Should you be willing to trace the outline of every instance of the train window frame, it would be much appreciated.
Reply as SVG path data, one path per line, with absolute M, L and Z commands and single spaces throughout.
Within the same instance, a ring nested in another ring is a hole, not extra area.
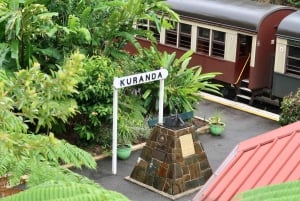
M 172 29 L 170 29 L 166 30 L 165 35 L 165 44 L 170 45 L 177 47 L 178 41 L 178 24 L 180 23 L 174 22 L 175 23 Z
M 291 74 L 295 75 L 300 76 L 300 56 L 298 56 L 300 52 L 300 48 L 299 46 L 289 45 L 287 47 L 285 70 L 285 71 L 287 74 Z M 296 54 L 295 52 L 296 50 Z
M 150 21 L 148 19 L 148 23 L 149 27 L 148 25 L 148 30 L 152 31 L 153 35 L 156 39 L 158 41 L 160 41 L 160 34 L 158 30 L 157 31 L 157 27 L 155 23 L 156 22 Z
M 178 36 L 179 34 L 178 43 L 178 47 L 180 48 L 187 49 L 191 49 L 191 41 L 192 29 L 192 25 L 184 23 L 179 23 L 179 28 L 178 26 L 179 31 Z
M 209 55 L 210 45 L 210 40 L 211 30 L 207 28 L 201 27 L 197 27 L 197 39 L 196 52 L 198 52 L 204 54 Z M 209 35 L 205 36 L 201 30 L 205 31 L 207 33 L 204 33 Z
M 138 20 L 136 24 L 136 28 L 139 29 L 144 30 L 148 30 L 148 22 L 149 24 L 148 20 L 142 19 L 143 20 Z
M 160 41 L 160 34 L 154 22 L 150 21 L 151 20 L 141 19 L 143 20 L 138 20 L 136 24 L 136 27 L 137 29 L 152 31 L 153 35 L 156 39 L 158 41 Z M 146 38 L 144 37 L 139 35 L 138 37 L 142 38 Z
M 225 41 L 226 33 L 221 31 L 216 30 L 212 30 L 211 35 L 211 56 L 214 56 L 224 58 L 225 52 Z M 218 37 L 215 37 L 216 36 Z
M 198 26 L 197 29 L 197 43 L 196 52 L 202 54 L 207 55 L 212 57 L 216 57 L 224 59 L 225 55 L 225 54 L 226 32 Z M 198 36 L 200 35 L 200 31 L 201 29 L 206 31 L 208 34 L 207 38 L 206 36 L 205 38 L 204 35 Z M 216 36 L 217 34 L 221 35 L 221 39 L 217 38 L 214 38 L 215 34 Z M 199 45 L 202 45 L 203 48 L 203 43 L 205 48 L 206 49 L 200 48 L 199 49 Z

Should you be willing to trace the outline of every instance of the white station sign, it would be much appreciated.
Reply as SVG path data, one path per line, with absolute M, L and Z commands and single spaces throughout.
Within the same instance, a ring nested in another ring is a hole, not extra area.
M 154 81 L 165 79 L 168 75 L 168 71 L 165 69 L 162 69 L 158 70 L 142 73 L 132 75 L 118 78 L 114 78 L 114 82 L 113 85 L 116 89 L 123 88 L 136 85 Z
M 157 70 L 128 76 L 118 78 L 114 78 L 113 85 L 114 88 L 113 93 L 113 129 L 112 156 L 112 173 L 115 174 L 117 173 L 117 127 L 118 99 L 118 89 L 126 87 L 132 86 L 149 82 L 160 80 L 159 101 L 159 108 L 158 123 L 161 124 L 163 123 L 163 108 L 164 86 L 164 80 L 168 75 L 168 71 L 165 69 L 159 69 L 161 70 Z

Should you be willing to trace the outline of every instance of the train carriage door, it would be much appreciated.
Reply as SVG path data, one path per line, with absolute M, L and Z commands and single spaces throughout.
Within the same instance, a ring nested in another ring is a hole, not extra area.
M 239 34 L 238 33 L 237 52 L 237 67 L 238 77 L 236 81 L 236 83 L 243 79 L 247 79 L 249 76 L 250 61 L 250 57 L 252 42 L 252 37 L 247 35 Z

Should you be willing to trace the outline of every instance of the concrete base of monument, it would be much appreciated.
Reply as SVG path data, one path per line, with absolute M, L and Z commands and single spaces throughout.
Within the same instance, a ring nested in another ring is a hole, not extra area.
M 175 200 L 180 198 L 191 194 L 196 192 L 201 189 L 202 185 L 188 190 L 178 194 L 174 195 L 169 194 L 163 191 L 161 191 L 157 189 L 152 186 L 146 184 L 138 181 L 134 179 L 133 180 L 130 176 L 126 176 L 128 177 L 124 177 L 126 178 L 124 179 L 133 183 L 143 187 L 149 190 L 159 194 L 163 196 L 169 198 L 167 199 Z

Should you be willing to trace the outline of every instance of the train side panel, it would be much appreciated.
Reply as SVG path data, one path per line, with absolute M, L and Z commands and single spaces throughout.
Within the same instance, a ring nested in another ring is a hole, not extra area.
M 251 100 L 265 88 L 272 89 L 275 96 L 282 96 L 282 89 L 277 82 L 291 80 L 291 84 L 296 84 L 295 80 L 289 79 L 300 76 L 300 65 L 297 73 L 292 75 L 277 75 L 286 73 L 284 69 L 285 62 L 283 57 L 279 62 L 279 55 L 280 57 L 288 52 L 287 47 L 283 47 L 284 52 L 275 56 L 276 44 L 276 35 L 280 22 L 292 13 L 296 11 L 296 9 L 284 6 L 268 4 L 264 4 L 252 1 L 220 0 L 211 1 L 203 0 L 166 0 L 173 10 L 180 15 L 180 22 L 175 22 L 176 26 L 171 30 L 162 29 L 160 34 L 154 33 L 159 42 L 157 46 L 160 51 L 176 52 L 178 58 L 189 49 L 194 51 L 190 66 L 201 65 L 204 73 L 211 72 L 221 72 L 222 74 L 217 76 L 216 80 L 235 86 L 238 94 L 241 88 L 241 80 L 247 80 L 247 88 L 252 94 Z M 143 25 L 137 23 L 137 27 L 154 31 L 155 27 L 148 22 Z M 143 47 L 147 47 L 151 45 L 147 39 L 137 38 Z M 127 51 L 134 52 L 133 46 L 126 46 Z M 300 63 L 300 59 L 292 62 Z M 296 21 L 300 23 L 299 16 Z M 299 29 L 300 25 L 294 27 Z M 274 69 L 274 60 L 276 60 L 275 65 Z
M 279 24 L 276 42 L 276 52 L 274 70 L 273 78 L 272 95 L 281 98 L 287 95 L 291 92 L 296 92 L 300 86 L 300 11 L 298 11 L 293 13 L 288 16 Z
M 272 13 L 264 18 L 260 25 L 258 29 L 257 38 L 256 50 L 255 55 L 255 66 L 250 68 L 249 87 L 251 89 L 256 89 L 267 88 L 271 89 L 272 85 L 272 78 L 274 67 L 274 62 L 276 43 L 275 45 L 276 39 L 276 32 L 280 22 L 287 16 L 295 10 L 291 9 L 281 9 Z

